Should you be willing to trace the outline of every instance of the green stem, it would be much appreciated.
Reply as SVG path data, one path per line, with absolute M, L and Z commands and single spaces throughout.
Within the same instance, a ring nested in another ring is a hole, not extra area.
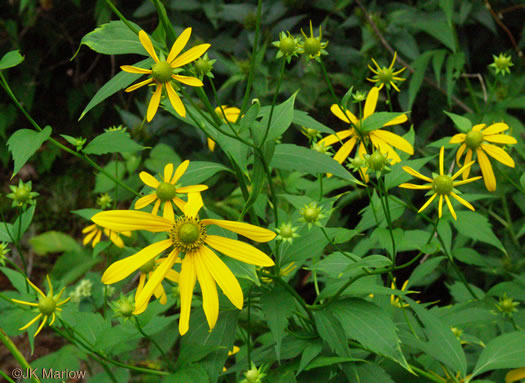
M 513 223 L 511 218 L 507 200 L 503 194 L 501 198 L 504 213 L 506 221 L 506 225 L 505 225 L 509 232 L 512 241 L 517 248 L 521 248 L 519 241 L 518 241 L 514 230 Z
M 348 253 L 339 248 L 339 246 L 333 242 L 326 231 L 324 227 L 321 226 L 320 229 L 331 246 L 333 247 L 340 253 L 347 258 L 354 262 L 361 260 L 361 258 L 357 256 Z
M 171 46 L 175 41 L 176 40 L 175 31 L 168 18 L 164 5 L 157 0 L 153 0 L 154 5 L 157 10 L 158 15 L 164 29 L 167 35 L 168 39 L 169 46 Z
M 26 369 L 31 370 L 31 366 L 30 365 L 7 334 L 0 327 L 0 340 L 6 347 L 20 365 L 22 367 Z M 42 383 L 37 377 L 31 377 L 31 381 L 38 383 Z
M 340 102 L 338 98 L 335 93 L 334 89 L 330 80 L 323 61 L 321 59 L 320 64 L 321 70 L 325 81 L 333 98 L 335 103 L 339 105 L 339 106 L 342 111 L 345 110 L 340 104 Z
M 223 119 L 227 124 L 234 135 L 238 136 L 237 132 L 231 124 L 231 123 L 228 119 L 223 108 L 222 103 L 220 99 L 212 78 L 209 78 L 210 85 L 211 85 L 215 100 L 217 104 L 220 109 Z M 212 112 L 215 113 L 215 110 Z
M 170 363 L 169 359 L 164 351 L 156 341 L 145 333 L 141 326 L 137 316 L 134 317 L 136 326 L 139 332 L 147 339 L 158 349 L 165 361 L 168 368 L 170 367 Z
M 263 165 L 264 170 L 267 177 L 270 190 L 270 195 L 272 202 L 273 206 L 274 220 L 274 224 L 277 228 L 279 224 L 278 209 L 278 203 L 272 178 L 271 174 L 271 170 L 270 170 L 268 165 L 260 148 L 257 148 L 256 151 L 259 156 L 261 161 Z
M 112 2 L 111 0 L 105 0 L 107 5 L 128 28 L 136 34 L 138 35 L 138 34 L 140 30 L 138 29 L 127 20 L 124 16 L 116 7 Z
M 320 203 L 324 194 L 323 191 L 323 174 L 321 173 L 320 172 L 318 177 L 319 181 L 319 191 L 320 195 L 319 196 L 319 201 Z M 284 183 L 283 184 L 284 186 Z
M 389 87 L 387 87 L 385 86 L 386 91 L 387 95 L 387 97 L 389 109 L 390 112 L 393 112 L 393 109 L 391 100 L 391 96 Z
M 480 113 L 480 108 L 478 103 L 475 97 L 473 89 L 471 85 L 471 83 L 468 77 L 465 77 L 466 83 L 475 109 L 476 113 Z
M 395 266 L 397 252 L 395 239 L 393 233 L 393 226 L 391 217 L 389 203 L 388 198 L 388 192 L 384 183 L 384 179 L 380 178 L 378 180 L 378 189 L 381 193 L 382 197 L 380 197 L 382 205 L 383 210 L 388 224 L 388 228 L 391 239 L 392 245 L 392 265 Z M 383 196 L 386 201 L 383 202 Z
M 8 383 L 17 383 L 13 380 L 6 374 L 1 370 L 0 371 L 0 376 L 4 377 Z
M 295 289 L 294 289 L 279 276 L 268 275 L 276 281 L 290 293 L 303 308 L 307 314 L 310 320 L 312 325 L 315 329 L 315 326 L 316 328 L 315 321 L 312 311 L 311 306 L 307 304 L 306 303 L 301 296 L 297 293 Z
M 252 369 L 251 368 L 251 356 L 252 346 L 250 337 L 251 333 L 251 294 L 253 286 L 254 285 L 251 285 L 248 293 L 247 302 L 248 307 L 247 308 L 247 319 L 248 323 L 247 328 L 247 335 L 246 339 L 247 351 L 247 356 L 248 370 Z
M 263 139 L 259 145 L 260 149 L 264 144 L 268 135 L 272 119 L 275 106 L 284 74 L 286 62 L 286 59 L 283 57 L 278 81 L 273 97 L 269 116 L 268 121 Z
M 419 368 L 409 364 L 410 368 L 422 376 L 423 376 L 432 381 L 438 383 L 443 383 L 443 379 L 438 376 L 433 375 Z
M 256 55 L 258 47 L 260 30 L 261 24 L 261 16 L 262 0 L 258 0 L 258 3 L 256 17 L 256 25 L 254 41 L 250 63 L 250 70 L 244 96 L 240 115 L 244 114 L 248 106 L 251 89 L 255 73 L 255 65 Z

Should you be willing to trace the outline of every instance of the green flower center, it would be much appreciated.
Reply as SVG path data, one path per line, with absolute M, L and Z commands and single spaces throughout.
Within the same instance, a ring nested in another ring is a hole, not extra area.
M 471 131 L 466 135 L 465 142 L 468 148 L 472 150 L 476 150 L 481 144 L 483 142 L 484 138 L 482 133 L 478 131 Z
M 510 60 L 511 58 L 510 57 L 500 56 L 501 57 L 497 57 L 494 61 L 495 65 L 500 69 L 505 69 L 509 67 L 510 66 L 509 64 L 511 60 Z
M 304 218 L 306 222 L 314 222 L 318 219 L 319 213 L 320 212 L 318 208 L 310 207 L 306 209 L 305 208 L 303 215 Z
M 195 63 L 195 68 L 196 70 L 199 75 L 203 75 L 207 73 L 212 69 L 212 65 L 210 63 L 208 59 L 199 58 Z
M 182 217 L 177 219 L 170 232 L 170 238 L 175 248 L 182 252 L 186 252 L 195 250 L 199 248 L 203 245 L 206 238 L 206 229 L 202 223 L 198 219 L 190 217 Z
M 310 37 L 305 40 L 303 48 L 305 53 L 312 56 L 317 55 L 320 53 L 321 47 L 321 41 L 313 37 Z
M 169 201 L 173 199 L 176 195 L 176 189 L 175 185 L 169 183 L 163 182 L 161 182 L 158 186 L 156 190 L 157 197 L 163 201 Z
M 377 75 L 380 83 L 386 84 L 390 83 L 393 79 L 393 72 L 391 69 L 384 67 L 383 68 L 379 70 Z
M 130 317 L 132 314 L 134 310 L 134 304 L 126 300 L 119 303 L 118 308 L 119 313 L 124 317 Z
M 286 55 L 290 55 L 294 53 L 296 49 L 296 44 L 293 38 L 289 36 L 284 38 L 280 41 L 279 49 Z
M 15 200 L 19 202 L 24 202 L 28 200 L 30 195 L 30 190 L 27 188 L 23 186 L 18 188 L 17 188 L 14 194 L 15 194 Z
M 447 175 L 440 175 L 436 177 L 435 177 L 433 181 L 433 188 L 437 194 L 442 195 L 449 195 L 450 193 L 453 189 L 453 181 L 451 177 Z
M 38 308 L 41 313 L 46 316 L 48 316 L 55 312 L 56 306 L 56 301 L 51 297 L 47 297 L 45 298 L 40 298 L 39 301 Z
M 152 66 L 152 76 L 156 82 L 161 83 L 165 83 L 171 81 L 172 69 L 170 65 L 167 61 L 160 61 Z
M 284 238 L 289 238 L 293 236 L 293 231 L 291 226 L 287 225 L 283 225 L 280 229 L 280 235 Z
M 378 151 L 375 151 L 369 158 L 369 164 L 371 169 L 375 171 L 379 171 L 382 170 L 386 163 L 386 159 L 384 155 Z
M 139 271 L 142 273 L 150 273 L 148 272 L 154 271 L 153 270 L 155 266 L 155 259 L 152 259 L 146 263 L 139 268 Z

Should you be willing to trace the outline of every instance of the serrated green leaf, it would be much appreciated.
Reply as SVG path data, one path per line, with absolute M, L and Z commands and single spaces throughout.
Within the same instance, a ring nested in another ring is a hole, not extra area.
M 83 150 L 83 153 L 99 155 L 110 153 L 135 152 L 145 149 L 143 147 L 132 140 L 128 132 L 120 130 L 110 131 L 101 134 L 94 138 Z
M 190 365 L 179 370 L 173 374 L 169 375 L 162 379 L 162 383 L 169 383 L 192 382 L 198 382 L 207 383 L 210 381 L 207 373 L 205 369 L 199 365 Z
M 28 290 L 28 285 L 26 281 L 26 280 L 22 274 L 14 270 L 12 270 L 6 267 L 0 267 L 0 271 L 8 278 L 11 283 L 16 289 L 16 290 L 22 294 L 27 294 L 31 289 L 30 287 Z
M 496 236 L 492 230 L 491 225 L 486 217 L 476 212 L 466 211 L 457 211 L 457 220 L 454 220 L 453 222 L 459 233 L 473 239 L 481 241 L 492 245 L 500 249 L 503 253 L 507 254 L 506 250 L 500 240 Z
M 35 252 L 40 255 L 44 255 L 48 253 L 65 252 L 69 251 L 76 252 L 80 252 L 81 248 L 79 244 L 70 236 L 64 233 L 56 231 L 49 231 L 32 238 L 29 241 Z
M 50 126 L 46 126 L 40 133 L 33 130 L 23 129 L 18 130 L 12 134 L 7 142 L 7 145 L 12 154 L 14 161 L 14 170 L 11 178 L 13 178 L 28 160 L 41 146 L 50 137 L 52 130 Z
M 322 348 L 322 343 L 318 340 L 314 342 L 310 342 L 306 347 L 302 353 L 301 358 L 298 369 L 296 375 L 300 374 L 303 369 L 305 369 L 312 360 L 321 352 Z
M 295 93 L 282 103 L 275 106 L 273 112 L 271 121 L 266 139 L 266 141 L 273 141 L 279 137 L 288 129 L 292 122 L 294 117 L 294 104 L 298 91 L 295 92 Z M 262 107 L 259 114 L 263 116 L 260 125 L 260 130 L 256 133 L 258 136 L 256 140 L 256 144 L 260 144 L 265 134 L 268 124 L 271 107 Z
M 181 185 L 193 185 L 198 184 L 207 180 L 218 172 L 222 171 L 233 172 L 224 165 L 212 162 L 200 161 L 190 161 L 188 168 L 184 174 L 179 181 Z
M 467 118 L 456 114 L 447 112 L 448 111 L 443 111 L 453 122 L 460 132 L 465 133 L 466 133 L 471 130 L 472 126 L 472 125 L 471 121 Z
M 98 53 L 109 55 L 130 54 L 137 54 L 145 56 L 150 56 L 148 54 L 142 45 L 137 35 L 126 26 L 122 21 L 118 20 L 119 21 L 111 21 L 108 23 L 102 25 L 85 35 L 80 42 L 80 46 L 85 45 Z M 139 25 L 133 24 L 138 30 L 142 29 Z
M 497 369 L 518 368 L 524 366 L 525 356 L 525 332 L 521 331 L 517 331 L 505 334 L 504 334 L 489 341 L 481 353 L 472 374 L 472 377 L 476 376 L 484 372 Z
M 336 134 L 336 132 L 327 126 L 319 122 L 303 111 L 295 109 L 293 113 L 293 123 L 305 128 L 314 129 L 320 132 L 331 134 Z
M 334 315 L 332 311 L 321 310 L 313 312 L 316 326 L 320 336 L 323 340 L 330 348 L 333 351 L 342 357 L 350 357 L 350 351 L 348 345 L 347 339 L 341 335 L 343 334 L 344 323 L 341 323 L 339 318 Z M 312 362 L 307 370 L 315 363 Z
M 4 54 L 0 60 L 0 70 L 4 70 L 19 65 L 24 59 L 24 57 L 20 55 L 19 51 L 17 50 L 13 50 L 15 51 L 6 52 L 8 53 Z

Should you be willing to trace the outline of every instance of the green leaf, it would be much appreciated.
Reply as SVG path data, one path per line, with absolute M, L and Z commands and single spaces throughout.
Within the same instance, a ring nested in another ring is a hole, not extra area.
M 7 142 L 7 145 L 12 154 L 14 161 L 14 170 L 11 179 L 15 176 L 22 167 L 28 160 L 41 146 L 50 137 L 52 130 L 50 126 L 46 126 L 40 133 L 33 130 L 23 129 L 18 130 L 12 134 Z
M 207 373 L 205 369 L 199 365 L 191 365 L 181 369 L 174 373 L 162 379 L 162 383 L 169 383 L 192 382 L 198 382 L 207 383 L 210 381 Z
M 407 22 L 407 23 L 437 39 L 453 52 L 456 53 L 456 47 L 454 33 L 451 26 L 447 22 L 445 15 L 440 12 L 435 13 L 415 14 Z
M 412 109 L 412 106 L 415 100 L 423 81 L 428 63 L 431 57 L 433 52 L 427 51 L 421 55 L 414 61 L 412 65 L 415 70 L 411 77 L 408 94 L 409 95 L 408 110 Z
M 309 174 L 316 175 L 323 173 L 331 173 L 336 176 L 360 185 L 364 185 L 359 181 L 341 165 L 332 158 L 324 154 L 302 147 L 292 144 L 280 144 L 275 146 L 275 152 L 270 166 L 281 169 L 301 171 Z
M 48 253 L 64 252 L 71 251 L 76 252 L 80 252 L 81 248 L 79 244 L 70 236 L 64 233 L 56 231 L 49 231 L 32 238 L 29 241 L 35 252 L 40 255 L 44 255 Z
M 451 118 L 454 124 L 458 129 L 461 133 L 466 133 L 470 131 L 472 127 L 472 123 L 471 122 L 468 118 L 452 113 L 446 112 L 448 111 L 443 111 L 445 114 Z
M 44 370 L 48 372 L 54 371 L 60 374 L 63 371 L 76 372 L 74 381 L 83 381 L 82 372 L 85 377 L 86 371 L 80 368 L 80 359 L 85 359 L 85 355 L 78 347 L 71 345 L 66 345 L 58 351 L 46 355 L 32 362 L 31 363 L 31 367 L 37 370 L 37 375 L 41 377 Z M 65 380 L 62 378 L 53 378 L 53 376 L 41 380 L 44 382 L 49 383 L 60 383 Z
M 444 11 L 446 17 L 447 23 L 451 28 L 452 26 L 452 20 L 454 9 L 454 1 L 452 0 L 439 0 L 439 4 L 440 8 Z
M 525 332 L 521 331 L 514 331 L 516 332 L 507 333 L 492 339 L 488 343 L 481 353 L 472 374 L 472 377 L 476 376 L 487 371 L 498 369 L 519 368 L 524 366 L 525 356 Z
M 478 213 L 469 211 L 457 211 L 457 220 L 453 221 L 454 224 L 459 233 L 470 238 L 490 244 L 500 249 L 503 253 L 508 254 L 500 241 L 496 236 L 492 230 L 488 220 L 486 217 Z
M 103 101 L 122 89 L 126 88 L 143 75 L 139 74 L 129 73 L 121 71 L 101 87 L 82 112 L 78 120 L 80 121 L 85 115 L 89 111 Z M 149 58 L 132 65 L 144 69 L 150 68 L 154 60 Z
M 11 233 L 15 239 L 21 239 L 22 235 L 26 232 L 30 225 L 32 221 L 34 214 L 36 206 L 32 205 L 25 211 L 19 216 L 18 216 L 13 225 L 11 225 L 10 230 Z
M 299 375 L 308 365 L 322 350 L 322 343 L 318 341 L 314 341 L 316 342 L 310 342 L 306 347 L 302 353 L 301 359 L 300 362 L 296 375 Z
M 27 286 L 28 286 L 26 281 L 23 275 L 20 273 L 6 267 L 0 267 L 0 271 L 6 276 L 14 287 L 22 294 L 27 294 L 28 292 Z
M 144 163 L 147 169 L 154 172 L 162 173 L 164 168 L 167 163 L 173 163 L 176 168 L 182 161 L 178 155 L 172 148 L 172 147 L 164 143 L 159 143 L 153 147 L 149 154 L 149 158 Z M 193 168 L 192 167 L 192 162 L 190 162 L 189 169 Z
M 330 128 L 323 124 L 319 122 L 310 116 L 306 112 L 296 109 L 293 113 L 293 123 L 305 128 L 314 129 L 320 132 L 331 134 L 336 134 L 336 132 Z
M 92 216 L 102 211 L 103 210 L 97 209 L 87 208 L 85 209 L 80 209 L 71 211 L 71 213 L 73 213 L 87 220 L 91 220 Z
M 414 177 L 402 169 L 404 165 L 418 171 L 427 163 L 434 157 L 426 157 L 422 158 L 413 160 L 407 160 L 397 163 L 391 167 L 391 172 L 387 173 L 385 177 L 385 184 L 388 190 L 396 187 L 402 183 L 407 182 L 414 179 Z
M 275 106 L 273 111 L 272 118 L 267 136 L 265 141 L 271 141 L 276 139 L 282 135 L 290 126 L 294 117 L 294 104 L 298 91 L 296 91 L 293 95 L 284 102 Z M 271 107 L 263 107 L 260 111 L 263 117 L 260 124 L 260 129 L 256 141 L 260 143 L 263 138 L 268 125 Z
M 82 339 L 92 345 L 94 345 L 101 334 L 107 329 L 111 327 L 110 321 L 103 318 L 101 314 L 97 313 L 73 311 L 70 307 L 67 309 L 63 309 L 62 315 L 64 322 L 65 322 L 74 328 L 76 333 L 80 334 Z
M 338 318 L 330 311 L 322 310 L 313 312 L 316 326 L 319 334 L 325 343 L 329 346 L 332 351 L 336 352 L 339 356 L 346 357 L 350 357 L 350 352 L 347 340 L 342 336 L 344 323 L 342 324 Z
M 118 20 L 104 24 L 84 36 L 81 41 L 78 51 L 82 45 L 85 45 L 98 53 L 109 55 L 130 54 L 137 54 L 145 56 L 150 56 L 148 54 L 142 45 L 137 35 L 126 26 L 122 21 Z M 133 24 L 138 29 L 142 29 L 139 25 Z
M 221 171 L 225 171 L 232 172 L 230 169 L 223 165 L 216 163 L 212 162 L 198 161 L 190 161 L 188 168 L 184 174 L 179 181 L 181 185 L 193 185 L 198 184 L 207 180 L 211 177 L 217 173 Z
M 110 153 L 135 152 L 143 150 L 145 148 L 138 144 L 130 138 L 130 133 L 120 130 L 110 131 L 101 134 L 94 138 L 83 150 L 83 153 L 99 155 Z
M 432 62 L 434 71 L 434 75 L 435 75 L 438 86 L 440 86 L 441 74 L 441 70 L 447 51 L 445 50 L 437 50 L 433 56 Z
M 283 288 L 279 285 L 275 285 L 275 287 L 268 293 L 263 294 L 260 298 L 265 319 L 276 343 L 276 351 L 277 359 L 279 362 L 280 356 L 280 349 L 282 341 L 288 321 L 288 317 L 295 311 L 295 303 L 293 297 Z
M 410 285 L 415 286 L 426 286 L 428 283 L 428 276 L 436 270 L 439 265 L 445 258 L 444 256 L 437 256 L 439 257 L 434 257 L 427 260 L 423 263 L 419 264 L 414 270 L 409 278 Z
M 363 121 L 362 128 L 364 132 L 368 132 L 382 128 L 385 124 L 391 121 L 400 116 L 404 115 L 406 113 L 394 112 L 378 112 L 374 113 Z
M 325 356 L 319 356 L 312 361 L 305 369 L 307 371 L 317 368 L 329 366 L 336 364 L 351 362 L 365 362 L 365 360 L 356 358 L 349 357 Z
M 4 54 L 0 60 L 0 70 L 2 70 L 17 66 L 18 65 L 24 60 L 24 57 L 20 55 L 19 51 L 17 50 L 13 50 L 15 51 L 6 52 L 8 53 Z

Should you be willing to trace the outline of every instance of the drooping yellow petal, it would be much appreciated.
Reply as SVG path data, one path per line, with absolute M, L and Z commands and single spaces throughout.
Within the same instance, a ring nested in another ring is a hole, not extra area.
M 196 77 L 180 75 L 175 75 L 175 74 L 171 76 L 174 80 L 178 81 L 186 85 L 196 87 L 201 87 L 204 85 L 202 81 Z
M 467 146 L 464 142 L 459 148 L 457 151 L 456 156 L 456 163 L 459 165 L 457 166 L 461 166 L 460 160 Z
M 140 267 L 154 258 L 159 254 L 167 249 L 172 245 L 172 241 L 168 239 L 151 244 L 133 255 L 115 262 L 108 267 L 104 273 L 101 280 L 105 284 L 113 284 L 125 278 L 140 268 Z
M 139 282 L 137 286 L 134 299 L 137 300 L 137 298 L 142 291 L 144 287 L 146 279 L 146 274 L 141 272 L 139 278 Z
M 35 331 L 34 337 L 36 337 L 40 332 L 42 330 L 48 319 L 48 318 L 47 314 L 42 321 L 36 332 Z
M 462 133 L 460 133 L 455 135 L 450 139 L 449 143 L 451 144 L 455 144 L 464 142 L 466 137 L 466 134 Z
M 432 188 L 432 184 L 424 185 L 419 185 L 408 183 L 403 183 L 398 186 L 398 187 L 410 189 L 419 190 L 427 190 Z
M 513 137 L 509 135 L 501 134 L 493 134 L 495 135 L 484 136 L 484 139 L 489 142 L 503 144 L 509 144 L 509 145 L 513 144 L 517 144 L 517 140 Z
M 169 270 L 165 277 L 167 279 L 172 282 L 179 283 L 180 276 L 178 272 L 174 270 Z M 180 258 L 176 259 L 180 261 Z
M 150 187 L 155 188 L 157 188 L 160 183 L 157 179 L 150 174 L 144 171 L 143 171 L 139 173 L 139 175 L 140 179 L 144 182 L 143 183 Z
M 482 133 L 484 137 L 488 135 L 493 135 L 504 131 L 509 129 L 509 126 L 505 123 L 499 122 L 501 123 L 495 123 L 484 129 L 483 129 Z
M 274 261 L 264 253 L 253 246 L 243 242 L 215 235 L 208 235 L 204 242 L 216 250 L 230 257 L 246 263 L 258 266 L 263 266 L 265 267 L 274 266 Z
M 440 194 L 439 196 L 438 209 L 438 217 L 441 218 L 442 216 L 443 200 L 443 195 Z
M 151 41 L 149 37 L 145 31 L 141 30 L 140 32 L 139 30 L 139 39 L 141 43 L 147 52 L 153 59 L 157 64 L 159 61 Z
M 143 289 L 136 299 L 135 304 L 135 309 L 133 313 L 137 315 L 145 311 L 151 297 L 154 293 L 158 286 L 161 284 L 167 273 L 172 267 L 175 262 L 175 260 L 178 256 L 178 250 L 173 250 L 168 257 L 163 260 L 151 275 L 148 280 Z
M 11 299 L 11 301 L 24 305 L 32 306 L 36 307 L 40 304 L 36 303 L 23 301 L 15 299 Z
M 170 82 L 166 83 L 166 88 L 168 96 L 170 103 L 174 109 L 181 117 L 185 117 L 186 115 L 186 110 L 183 103 L 179 96 L 175 91 L 172 86 Z
M 53 287 L 50 279 L 49 274 L 46 274 L 46 279 L 48 283 L 49 289 L 49 296 L 53 296 Z
M 152 212 L 153 215 L 157 215 L 161 202 L 161 200 L 159 199 L 157 199 L 153 207 Z
M 455 212 L 453 208 L 449 198 L 448 195 L 444 195 L 445 200 L 450 211 L 454 219 L 457 220 L 457 217 Z
M 242 310 L 243 304 L 243 292 L 235 276 L 219 257 L 211 250 L 204 246 L 199 250 L 201 258 L 208 270 L 231 303 L 240 310 Z
M 112 242 L 118 247 L 120 248 L 124 248 L 125 245 L 123 241 L 117 233 L 108 229 L 104 229 L 104 232 L 106 235 L 110 240 Z
M 96 214 L 91 219 L 100 226 L 105 227 L 118 232 L 126 231 L 143 230 L 154 232 L 167 232 L 172 228 L 173 223 L 161 217 L 146 212 L 129 210 L 112 210 L 108 211 L 104 211 Z
M 189 321 L 190 317 L 192 296 L 196 280 L 196 273 L 194 263 L 194 256 L 191 254 L 186 254 L 182 262 L 179 284 L 180 299 L 181 303 L 179 323 L 179 333 L 183 336 L 189 329 Z
M 341 141 L 350 136 L 354 135 L 355 133 L 353 128 L 338 132 L 335 135 L 333 134 L 323 138 L 323 139 L 318 142 L 319 145 L 323 145 L 327 147 L 332 145 L 337 142 Z
M 38 294 L 44 298 L 46 298 L 46 295 L 33 283 L 27 278 L 26 279 L 27 281 L 30 285 Z
M 91 241 L 97 233 L 101 232 L 100 231 L 99 229 L 95 229 L 85 236 L 83 240 L 83 246 L 84 246 L 91 242 Z M 94 225 L 95 227 L 97 226 L 95 225 Z
M 395 118 L 384 124 L 383 127 L 398 125 L 403 123 L 407 121 L 408 119 L 407 115 L 405 114 L 398 116 Z
M 341 164 L 347 159 L 350 153 L 354 147 L 356 142 L 356 137 L 354 136 L 348 140 L 336 153 L 333 158 L 336 161 Z
M 152 194 L 147 195 L 138 199 L 135 203 L 135 204 L 134 208 L 138 210 L 143 208 L 149 205 L 157 199 L 157 197 L 156 193 L 152 193 Z
M 376 108 L 379 93 L 379 89 L 375 87 L 373 87 L 369 92 L 366 99 L 364 109 L 363 116 L 363 120 L 365 119 L 374 113 Z
M 171 64 L 171 63 L 179 54 L 184 48 L 188 42 L 191 35 L 192 29 L 193 28 L 189 27 L 184 30 L 178 37 L 172 46 L 167 59 L 167 62 Z
M 197 59 L 201 56 L 208 50 L 211 45 L 209 44 L 201 44 L 192 48 L 185 52 L 174 60 L 170 64 L 172 68 L 177 68 L 185 65 Z
M 206 265 L 204 263 L 203 258 L 207 256 L 198 252 L 194 256 L 194 263 L 198 281 L 202 291 L 203 307 L 206 318 L 210 329 L 213 329 L 217 321 L 219 312 L 219 302 L 216 284 L 214 279 L 208 270 Z
M 426 181 L 432 183 L 433 181 L 434 180 L 420 173 L 412 168 L 408 166 L 403 166 L 402 169 L 409 174 L 415 177 Z
M 99 242 L 100 242 L 102 234 L 102 232 L 100 229 L 96 234 L 92 242 L 93 249 Z
M 195 217 L 197 216 L 199 211 L 202 207 L 203 205 L 203 201 L 201 196 L 200 193 L 189 193 L 188 196 L 188 201 L 184 207 L 184 212 L 185 216 L 190 217 Z
M 18 329 L 21 331 L 27 329 L 29 327 L 34 323 L 40 318 L 41 318 L 43 314 L 41 313 L 39 314 L 29 322 L 25 325 L 22 327 Z
M 91 231 L 96 229 L 97 225 L 95 224 L 91 224 L 93 225 L 90 225 L 86 227 L 82 230 L 83 235 L 84 234 Z
M 478 157 L 478 161 L 480 166 L 484 181 L 487 190 L 492 192 L 496 190 L 496 181 L 490 161 L 484 152 L 484 151 L 478 148 L 476 151 Z
M 350 111 L 348 110 L 344 111 L 347 113 L 344 113 L 340 106 L 337 104 L 333 104 L 330 109 L 333 114 L 338 118 L 343 121 L 349 124 L 357 125 L 359 123 L 359 119 Z
M 419 213 L 426 209 L 432 201 L 436 198 L 437 194 L 433 194 L 425 203 L 418 211 L 418 213 Z
M 200 192 L 204 191 L 208 189 L 208 186 L 206 185 L 190 185 L 192 186 L 181 187 L 176 189 L 176 192 L 179 193 L 191 193 Z
M 186 160 L 179 164 L 171 181 L 168 181 L 172 184 L 176 184 L 182 176 L 186 171 L 188 167 L 190 162 L 189 160 Z
M 51 318 L 52 318 L 49 324 L 49 326 L 52 326 L 55 321 L 56 317 L 55 313 L 53 311 Z
M 168 183 L 170 183 L 171 177 L 172 176 L 174 167 L 172 163 L 169 163 L 165 165 L 163 175 L 164 175 L 163 182 Z
M 175 220 L 173 208 L 170 201 L 165 201 L 164 204 L 163 213 L 163 217 L 168 220 L 172 222 L 175 222 Z
M 485 128 L 486 124 L 478 124 L 474 126 L 473 125 L 472 131 L 477 132 L 478 132 Z
M 241 222 L 224 220 L 208 219 L 204 219 L 200 221 L 204 226 L 214 224 L 223 228 L 244 236 L 248 238 L 257 242 L 266 242 L 270 241 L 275 238 L 276 235 L 273 231 L 253 225 L 246 223 Z
M 138 74 L 151 74 L 152 72 L 152 70 L 150 69 L 146 69 L 128 65 L 127 65 L 120 66 L 120 69 L 124 71 L 124 72 Z
M 167 303 L 167 296 L 163 287 L 160 283 L 154 291 L 154 295 L 159 301 L 163 305 Z
M 507 373 L 505 377 L 505 383 L 513 383 L 523 379 L 525 379 L 525 367 L 520 367 L 522 368 L 514 369 L 512 370 Z
M 468 170 L 474 163 L 474 161 L 469 161 L 471 162 L 465 162 L 464 166 L 459 169 L 451 178 L 453 181 L 462 174 Z
M 473 151 L 469 148 L 467 151 L 464 161 L 464 164 L 467 164 L 471 162 L 472 160 Z M 464 180 L 467 179 L 470 173 L 471 167 L 469 167 L 463 172 L 463 176 L 462 177 Z
M 460 196 L 453 192 L 451 192 L 450 195 L 459 202 L 466 207 L 473 211 L 475 211 L 474 207 L 467 201 L 460 197 Z
M 514 168 L 515 167 L 515 163 L 511 156 L 501 148 L 495 145 L 489 144 L 481 144 L 481 149 L 482 149 L 489 155 L 498 161 L 506 166 Z
M 172 200 L 172 201 L 183 213 L 186 202 L 181 199 L 177 197 L 174 197 Z
M 440 175 L 444 175 L 444 146 L 442 146 L 440 150 L 439 157 L 439 165 Z
M 156 89 L 154 93 L 151 97 L 147 110 L 147 121 L 149 122 L 152 120 L 156 113 L 159 105 L 162 92 L 162 84 L 158 84 Z M 170 83 L 166 83 L 167 85 Z
M 153 82 L 153 79 L 151 78 L 148 79 L 133 85 L 125 89 L 125 92 L 131 92 L 139 88 L 149 84 Z
M 391 146 L 377 135 L 373 134 L 375 132 L 371 132 L 369 136 L 372 143 L 377 150 L 384 155 L 389 159 L 391 164 L 395 164 L 401 161 L 401 159 L 399 156 Z

